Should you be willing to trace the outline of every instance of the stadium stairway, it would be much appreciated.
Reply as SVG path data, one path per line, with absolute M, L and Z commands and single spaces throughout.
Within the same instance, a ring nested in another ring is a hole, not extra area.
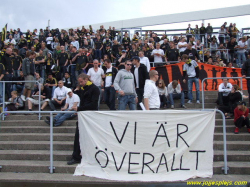
M 8 183 L 12 182 L 55 183 L 80 184 L 84 185 L 91 184 L 121 184 L 118 179 L 115 181 L 111 181 L 83 176 L 74 177 L 73 175 L 76 165 L 68 166 L 66 162 L 69 160 L 72 153 L 76 119 L 66 121 L 60 126 L 54 128 L 54 165 L 55 167 L 54 174 L 49 174 L 49 161 L 50 157 L 49 152 L 50 147 L 49 142 L 50 137 L 49 130 L 49 126 L 42 120 L 39 121 L 37 114 L 31 115 L 11 115 L 7 116 L 5 121 L 0 121 L 0 167 L 0 183 L 4 182 Z M 244 127 L 239 134 L 234 134 L 234 128 L 233 119 L 226 120 L 228 160 L 228 175 L 224 175 L 222 168 L 224 166 L 223 159 L 223 132 L 221 115 L 216 113 L 216 121 L 214 137 L 214 162 L 213 169 L 214 175 L 212 179 L 191 179 L 188 181 L 221 180 L 226 180 L 237 181 L 242 180 L 250 182 L 250 135 Z M 215 101 L 217 97 L 217 92 L 205 92 L 205 108 L 214 109 L 216 106 Z M 190 109 L 201 109 L 201 104 L 185 104 Z M 108 110 L 105 104 L 101 104 L 101 110 Z M 177 101 L 175 107 L 179 106 L 180 103 Z M 43 115 L 42 119 L 46 118 Z

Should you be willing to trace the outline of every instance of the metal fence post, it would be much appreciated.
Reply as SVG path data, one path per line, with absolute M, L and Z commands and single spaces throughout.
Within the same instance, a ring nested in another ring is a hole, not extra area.
M 54 167 L 53 164 L 53 115 L 51 111 L 50 114 L 50 172 L 52 175 Z

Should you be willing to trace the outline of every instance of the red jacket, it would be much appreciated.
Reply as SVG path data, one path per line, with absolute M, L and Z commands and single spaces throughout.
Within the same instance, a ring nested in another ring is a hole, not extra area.
M 243 115 L 246 117 L 248 117 L 249 110 L 248 107 L 244 113 L 243 111 L 238 109 L 238 108 L 237 106 L 234 110 L 234 122 L 237 122 L 235 121 Z

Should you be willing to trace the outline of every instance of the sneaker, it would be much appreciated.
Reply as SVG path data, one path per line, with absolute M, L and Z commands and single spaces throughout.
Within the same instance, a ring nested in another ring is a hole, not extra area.
M 238 134 L 239 132 L 239 128 L 237 126 L 234 131 L 235 134 Z
M 174 109 L 174 105 L 171 105 L 171 109 Z
M 184 105 L 181 105 L 181 108 L 186 108 L 184 109 L 188 108 Z
M 250 133 L 250 128 L 248 128 L 248 133 Z
M 190 100 L 189 99 L 187 103 L 189 104 L 192 104 L 192 101 Z
M 26 101 L 25 96 L 23 95 L 21 95 L 21 99 L 24 101 Z
M 198 100 L 195 102 L 198 104 L 200 104 L 200 101 Z

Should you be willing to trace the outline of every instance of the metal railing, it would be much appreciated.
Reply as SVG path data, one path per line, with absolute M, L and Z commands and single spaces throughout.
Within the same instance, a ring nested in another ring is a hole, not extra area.
M 21 114 L 26 113 L 24 114 L 42 113 L 44 114 L 49 113 L 50 115 L 50 160 L 49 173 L 53 174 L 55 169 L 54 165 L 53 152 L 53 114 L 64 113 L 74 113 L 77 111 L 3 111 L 0 115 L 0 117 L 6 113 L 10 113 Z M 202 109 L 198 111 L 212 111 L 216 110 L 216 112 L 218 112 L 222 115 L 223 125 L 223 142 L 224 150 L 223 148 L 224 156 L 224 174 L 227 174 L 228 169 L 227 162 L 227 153 L 226 134 L 226 127 L 225 116 L 223 112 L 217 109 Z M 1 165 L 0 167 L 1 169 Z
M 228 169 L 227 158 L 227 146 L 226 131 L 226 122 L 224 113 L 220 110 L 216 109 L 202 109 L 198 111 L 214 111 L 214 110 L 219 113 L 220 113 L 222 117 L 223 127 L 223 152 L 224 156 L 223 154 L 224 158 L 223 156 L 224 160 L 224 169 L 222 166 L 222 170 L 224 170 L 224 174 L 227 175 L 228 173 L 229 167 Z M 195 110 L 197 110 L 196 108 Z
M 53 114 L 64 113 L 76 113 L 76 111 L 3 111 L 0 115 L 0 117 L 4 116 L 5 112 L 6 113 L 12 114 L 10 113 L 19 114 L 30 114 L 37 113 L 41 114 L 40 113 L 44 114 L 49 113 L 50 115 L 50 162 L 49 171 L 51 174 L 54 173 L 54 169 L 55 169 L 53 162 Z
M 39 98 L 38 100 L 39 104 L 38 102 L 39 112 L 41 109 L 41 86 L 39 82 L 40 81 L 33 80 L 35 81 L 0 81 L 0 83 L 3 83 L 3 93 L 1 93 L 0 94 L 2 94 L 2 98 L 3 102 L 2 105 L 3 105 L 2 107 L 4 111 L 5 107 L 5 96 L 6 90 L 5 86 L 6 88 L 6 83 L 18 83 L 22 82 L 20 83 L 32 82 L 37 83 L 39 90 Z M 40 112 L 38 116 L 39 119 L 39 121 L 41 117 Z M 4 116 L 2 116 L 2 120 L 4 120 Z
M 203 88 L 204 82 L 205 80 L 212 79 L 212 80 L 217 79 L 240 79 L 241 83 L 241 87 L 242 89 L 243 85 L 242 81 L 243 77 L 214 77 L 210 78 L 204 78 L 201 83 L 202 89 L 202 109 L 206 108 L 205 107 L 204 104 L 205 106 L 204 100 L 205 102 L 204 90 L 204 86 Z M 250 77 L 246 77 L 246 78 L 250 78 Z
M 226 54 L 227 62 L 229 62 L 229 49 L 220 49 L 216 48 L 215 50 L 215 48 L 213 49 L 209 48 L 208 50 L 211 52 L 214 51 L 218 52 L 216 51 L 226 51 Z

